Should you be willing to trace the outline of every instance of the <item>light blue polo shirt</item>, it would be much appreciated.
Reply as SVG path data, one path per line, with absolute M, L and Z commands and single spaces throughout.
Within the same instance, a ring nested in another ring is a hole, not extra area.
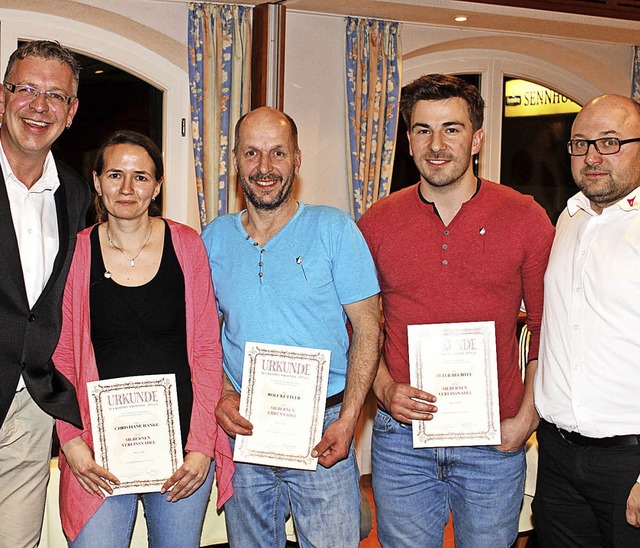
M 331 357 L 328 396 L 339 393 L 345 386 L 349 342 L 343 305 L 359 301 L 379 293 L 379 287 L 374 264 L 364 238 L 351 218 L 340 210 L 326 206 L 311 206 L 299 203 L 298 210 L 285 226 L 261 248 L 242 227 L 241 213 L 218 217 L 203 230 L 202 236 L 208 253 L 219 312 L 224 317 L 221 337 L 224 356 L 224 369 L 236 389 L 240 392 L 245 345 L 246 341 L 324 349 L 331 350 Z

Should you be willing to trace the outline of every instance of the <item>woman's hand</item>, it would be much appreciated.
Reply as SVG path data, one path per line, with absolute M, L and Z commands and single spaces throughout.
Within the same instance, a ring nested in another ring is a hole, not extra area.
M 200 487 L 207 477 L 210 467 L 211 461 L 211 457 L 195 451 L 190 451 L 185 457 L 182 465 L 164 484 L 161 489 L 161 493 L 169 492 L 166 500 L 170 502 L 175 502 L 192 494 Z
M 87 493 L 105 498 L 103 490 L 112 495 L 113 490 L 107 480 L 115 484 L 119 484 L 120 482 L 117 477 L 104 468 L 95 463 L 93 451 L 81 437 L 75 437 L 63 445 L 62 450 L 71 469 L 80 484 Z

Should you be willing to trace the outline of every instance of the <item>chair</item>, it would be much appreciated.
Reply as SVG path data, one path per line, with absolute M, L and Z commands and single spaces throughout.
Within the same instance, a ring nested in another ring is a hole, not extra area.
M 525 533 L 534 529 L 531 506 L 535 491 L 537 475 L 538 455 L 538 447 L 535 432 L 526 443 L 526 460 L 527 468 L 525 480 L 524 497 L 519 519 L 519 533 Z M 529 348 L 531 334 L 526 325 L 527 324 L 523 324 L 519 337 L 519 363 L 522 375 L 523 383 L 524 381 L 526 364 L 528 360 Z

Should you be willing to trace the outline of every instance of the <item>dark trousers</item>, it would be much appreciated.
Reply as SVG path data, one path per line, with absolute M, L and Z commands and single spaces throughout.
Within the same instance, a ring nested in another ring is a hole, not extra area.
M 542 420 L 537 435 L 539 446 L 539 460 L 536 492 L 533 504 L 533 511 L 538 543 L 541 548 L 594 548 L 599 547 L 640 548 L 640 529 L 628 525 L 625 514 L 627 498 L 640 473 L 640 446 L 588 447 L 573 444 L 563 438 L 554 425 Z

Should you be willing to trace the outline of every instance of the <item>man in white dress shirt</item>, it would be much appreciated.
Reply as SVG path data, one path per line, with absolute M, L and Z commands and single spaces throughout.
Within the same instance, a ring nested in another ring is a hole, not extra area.
M 539 365 L 535 383 L 535 401 L 542 420 L 538 432 L 540 453 L 537 490 L 533 505 L 538 541 L 543 547 L 640 547 L 640 313 L 640 104 L 627 97 L 604 95 L 591 100 L 576 117 L 568 146 L 573 176 L 580 192 L 570 199 L 559 219 L 545 280 L 545 295 Z

